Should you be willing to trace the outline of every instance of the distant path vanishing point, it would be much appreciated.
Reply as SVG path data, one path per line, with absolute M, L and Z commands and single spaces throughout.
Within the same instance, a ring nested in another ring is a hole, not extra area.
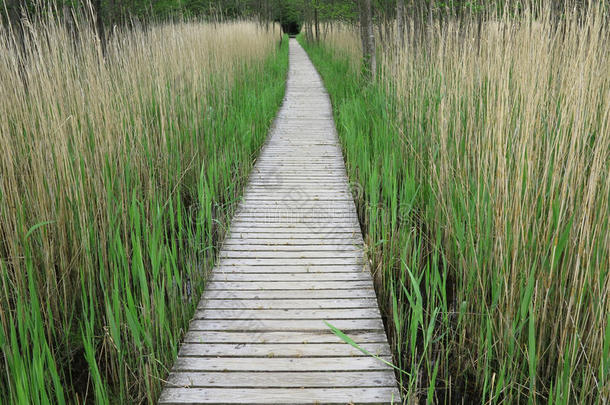
M 392 368 L 376 358 L 366 355 L 337 337 L 324 321 L 343 331 L 369 352 L 391 361 L 391 354 L 377 303 L 369 268 L 364 259 L 363 241 L 332 116 L 331 104 L 320 77 L 303 49 L 294 39 L 290 39 L 290 65 L 285 98 L 268 140 L 253 170 L 242 202 L 231 224 L 230 233 L 220 252 L 220 259 L 213 272 L 159 401 L 163 404 L 292 404 L 401 403 Z

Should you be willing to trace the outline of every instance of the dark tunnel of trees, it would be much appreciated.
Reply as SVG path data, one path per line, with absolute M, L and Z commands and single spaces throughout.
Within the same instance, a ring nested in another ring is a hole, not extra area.
M 278 4 L 276 21 L 281 25 L 283 32 L 289 35 L 294 36 L 298 34 L 302 27 L 304 18 L 302 10 L 295 2 L 281 2 Z
M 300 32 L 302 24 L 301 22 L 294 20 L 283 20 L 285 21 L 280 21 L 280 22 L 283 32 L 291 36 L 296 36 Z

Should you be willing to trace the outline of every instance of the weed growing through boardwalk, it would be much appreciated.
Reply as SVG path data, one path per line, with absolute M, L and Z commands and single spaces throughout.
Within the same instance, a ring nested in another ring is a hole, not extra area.
M 514 402 L 599 403 L 610 395 L 610 279 L 608 273 L 610 266 L 610 44 L 607 12 L 596 6 L 586 13 L 569 12 L 562 21 L 554 21 L 544 9 L 536 18 L 526 12 L 520 17 L 490 17 L 482 27 L 480 44 L 476 42 L 477 22 L 446 23 L 442 36 L 434 25 L 421 45 L 408 40 L 404 49 L 381 50 L 382 69 L 374 85 L 364 86 L 359 74 L 358 32 L 331 31 L 328 45 L 307 45 L 331 95 L 351 181 L 360 181 L 364 191 L 359 208 L 392 338 L 398 366 L 412 373 L 410 378 L 403 374 L 402 383 L 408 397 L 443 401 Z
M 163 378 L 176 355 L 177 347 L 203 287 L 205 273 L 214 257 L 213 247 L 223 236 L 223 226 L 235 206 L 247 174 L 283 96 L 288 47 L 277 50 L 278 30 L 266 30 L 253 23 L 202 24 L 192 23 L 170 24 L 118 32 L 108 42 L 105 55 L 88 23 L 81 23 L 75 39 L 60 22 L 51 19 L 27 22 L 25 54 L 19 52 L 7 27 L 0 27 L 0 215 L 0 341 L 1 350 L 0 403 L 24 403 L 82 401 L 154 402 Z

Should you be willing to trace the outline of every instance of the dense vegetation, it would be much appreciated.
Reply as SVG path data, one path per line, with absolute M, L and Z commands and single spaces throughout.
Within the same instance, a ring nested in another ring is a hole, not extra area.
M 610 395 L 610 215 L 610 39 L 607 10 L 599 3 L 585 12 L 576 8 L 557 19 L 551 7 L 485 15 L 481 24 L 474 18 L 431 19 L 420 32 L 414 24 L 406 26 L 404 41 L 380 42 L 385 26 L 376 31 L 379 72 L 370 84 L 361 67 L 362 41 L 358 26 L 334 24 L 320 43 L 305 42 L 306 48 L 322 75 L 332 100 L 350 180 L 359 183 L 363 192 L 358 207 L 374 270 L 381 304 L 386 313 L 396 364 L 405 371 L 399 374 L 407 403 L 415 400 L 448 403 L 603 403 Z M 386 31 L 396 36 L 394 24 Z
M 78 27 L 76 43 L 70 28 L 51 15 L 29 22 L 23 49 L 5 26 L 0 29 L 0 203 L 0 402 L 24 404 L 78 402 L 153 403 L 177 351 L 177 346 L 204 286 L 206 271 L 211 267 L 215 248 L 256 155 L 283 96 L 287 61 L 286 41 L 278 52 L 278 28 L 267 30 L 254 23 L 169 23 L 120 31 L 109 39 L 103 53 L 95 31 L 83 21 Z
M 283 95 L 288 50 L 276 23 L 292 34 L 304 27 L 302 41 L 322 75 L 330 93 L 350 179 L 359 184 L 358 209 L 395 358 L 405 401 L 452 403 L 603 403 L 610 395 L 610 35 L 610 5 L 607 1 L 571 0 L 421 0 L 1 0 L 0 7 L 0 200 L 0 403 L 98 402 L 153 403 L 196 303 L 237 198 Z

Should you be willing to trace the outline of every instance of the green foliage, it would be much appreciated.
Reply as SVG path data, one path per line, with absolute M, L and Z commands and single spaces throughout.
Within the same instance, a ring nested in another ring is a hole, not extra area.
M 254 158 L 266 138 L 269 127 L 282 100 L 288 60 L 287 40 L 282 47 L 263 62 L 240 66 L 228 91 L 221 78 L 211 77 L 210 94 L 191 94 L 172 91 L 172 83 L 168 83 L 169 101 L 161 89 L 148 101 L 150 133 L 163 135 L 158 139 L 137 134 L 141 148 L 149 151 L 151 142 L 162 140 L 167 158 L 172 162 L 167 173 L 143 172 L 155 167 L 158 156 L 149 153 L 144 162 L 133 161 L 129 150 L 117 157 L 124 165 L 108 160 L 99 169 L 107 186 L 88 197 L 104 200 L 107 211 L 99 212 L 89 206 L 75 206 L 75 217 L 85 220 L 71 237 L 80 241 L 82 254 L 87 264 L 70 272 L 63 268 L 62 277 L 73 277 L 79 285 L 76 294 L 65 295 L 44 283 L 46 269 L 40 263 L 45 251 L 45 233 L 57 224 L 52 221 L 42 221 L 26 227 L 32 219 L 26 211 L 19 214 L 22 225 L 20 240 L 24 248 L 25 271 L 23 280 L 18 277 L 4 253 L 0 252 L 0 357 L 0 403 L 31 404 L 64 403 L 155 403 L 162 383 L 176 355 L 180 341 L 204 288 L 206 272 L 213 264 L 215 248 L 236 205 Z M 162 113 L 166 108 L 185 111 L 181 119 L 169 123 Z M 50 303 L 60 304 L 63 320 L 54 319 Z M 97 221 L 107 225 L 107 234 L 101 236 L 94 225 Z M 192 102 L 202 97 L 209 99 L 209 103 L 199 109 Z M 172 191 L 169 197 L 158 190 L 165 181 Z M 194 116 L 205 117 L 196 128 L 192 124 Z M 72 161 L 86 161 L 86 156 L 68 156 Z M 84 139 L 90 138 L 89 129 L 83 128 Z M 55 300 L 42 293 L 50 290 Z M 125 120 L 136 120 L 126 112 Z
M 475 50 L 470 55 L 444 38 L 401 50 L 401 58 L 393 61 L 386 51 L 385 79 L 369 84 L 364 82 L 349 46 L 333 48 L 323 44 L 304 43 L 330 94 L 350 181 L 360 184 L 364 194 L 356 203 L 377 282 L 379 301 L 388 319 L 387 328 L 397 367 L 412 374 L 398 374 L 407 402 L 460 403 L 601 403 L 608 397 L 610 326 L 608 311 L 608 182 L 597 177 L 608 171 L 608 137 L 600 138 L 607 121 L 597 112 L 609 103 L 599 90 L 607 88 L 607 35 L 593 36 L 589 26 L 566 37 L 537 53 L 526 50 L 532 39 L 546 40 L 555 20 L 550 12 L 543 21 L 534 20 L 545 29 L 533 32 L 508 17 L 519 9 L 502 11 L 506 20 L 521 28 L 504 35 L 515 38 L 501 58 L 478 62 Z M 573 73 L 586 79 L 576 114 L 565 94 L 573 91 L 568 78 Z M 550 74 L 541 74 L 540 85 L 530 80 L 541 68 L 522 61 L 521 55 L 530 52 L 536 62 L 547 60 Z M 592 185 L 583 208 L 578 182 Z M 600 27 L 608 19 L 592 14 L 590 26 Z M 505 117 L 497 113 L 500 97 L 507 97 Z M 497 177 L 499 161 L 509 167 L 503 179 Z M 584 211 L 596 219 L 578 228 Z M 496 150 L 497 139 L 490 134 L 506 136 L 506 144 Z M 603 156 L 595 169 L 591 164 L 596 152 Z M 436 45 L 453 51 L 435 56 Z M 518 171 L 525 162 L 535 168 L 525 173 Z M 476 68 L 463 68 L 466 59 Z M 497 49 L 495 43 L 480 54 Z M 570 179 L 566 167 L 574 168 Z M 571 14 L 573 22 L 581 15 Z M 533 101 L 532 92 L 541 98 Z
M 275 21 L 279 22 L 284 32 L 295 34 L 299 32 L 304 21 L 303 0 L 289 0 L 280 2 L 275 10 L 275 15 L 274 17 Z

